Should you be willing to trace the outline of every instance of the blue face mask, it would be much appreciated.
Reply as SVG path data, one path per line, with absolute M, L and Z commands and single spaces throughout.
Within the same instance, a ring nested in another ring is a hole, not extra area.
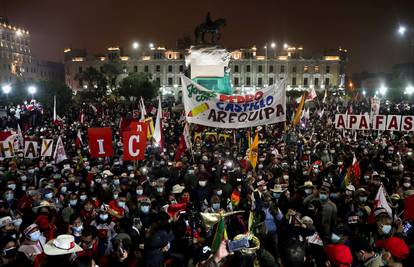
M 147 212 L 148 214 L 149 210 L 150 207 L 146 205 L 142 206 L 141 207 L 141 211 L 146 214 Z
M 273 197 L 277 199 L 280 198 L 281 194 L 282 193 L 273 192 Z
M 340 236 L 339 236 L 334 233 L 332 233 L 331 236 L 331 241 L 334 243 L 336 243 L 340 241 Z
M 108 218 L 108 214 L 100 214 L 99 216 L 102 221 L 106 221 Z
M 41 234 L 39 230 L 38 230 L 34 232 L 29 235 L 30 239 L 33 241 L 38 241 L 40 238 Z
M 219 210 L 220 208 L 220 203 L 214 203 L 213 202 L 212 207 L 214 210 Z
M 389 234 L 392 228 L 392 226 L 390 225 L 383 225 L 382 228 L 381 227 L 383 233 L 385 234 Z
M 325 194 L 320 194 L 319 196 L 320 200 L 324 201 L 328 199 L 328 196 Z

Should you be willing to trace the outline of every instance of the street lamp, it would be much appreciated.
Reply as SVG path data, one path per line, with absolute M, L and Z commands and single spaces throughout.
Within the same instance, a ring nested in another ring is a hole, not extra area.
M 405 89 L 405 94 L 412 95 L 414 92 L 414 87 L 410 85 L 408 85 Z
M 136 50 L 139 48 L 139 43 L 137 42 L 133 42 L 132 44 L 132 48 Z
M 362 93 L 365 98 L 366 95 L 366 91 L 364 90 L 363 89 Z
M 288 48 L 288 44 L 286 43 L 284 43 L 283 48 L 286 49 Z
M 276 48 L 276 43 L 274 42 L 271 43 L 271 47 L 272 49 Z
M 149 48 L 152 49 L 154 48 L 154 44 L 153 43 L 149 43 Z
M 11 92 L 12 88 L 10 85 L 6 85 L 2 86 L 2 89 L 3 93 L 7 95 Z
M 407 30 L 405 26 L 401 25 L 402 26 L 399 26 L 398 30 L 398 34 L 402 36 L 405 35 L 405 34 Z
M 388 89 L 386 89 L 388 88 L 384 86 L 386 85 L 381 85 L 380 89 L 379 87 L 379 92 L 383 97 L 385 95 Z
M 30 95 L 31 94 L 32 95 L 32 99 L 33 99 L 33 95 L 36 93 L 37 89 L 35 86 L 32 85 L 28 87 L 28 91 Z

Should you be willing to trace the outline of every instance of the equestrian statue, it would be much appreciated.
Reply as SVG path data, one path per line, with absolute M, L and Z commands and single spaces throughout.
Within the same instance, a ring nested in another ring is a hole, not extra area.
M 221 36 L 220 29 L 222 26 L 226 26 L 226 20 L 222 18 L 220 18 L 214 21 L 212 21 L 210 16 L 210 12 L 208 12 L 206 18 L 205 22 L 198 25 L 195 29 L 195 39 L 197 44 L 203 44 L 207 43 L 205 40 L 205 35 L 206 33 L 211 34 L 211 41 L 210 43 L 214 44 L 218 42 L 219 41 Z

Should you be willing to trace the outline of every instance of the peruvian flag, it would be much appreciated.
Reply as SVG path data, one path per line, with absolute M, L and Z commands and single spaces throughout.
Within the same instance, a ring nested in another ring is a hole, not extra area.
M 61 137 L 60 135 L 57 141 L 56 146 L 54 153 L 54 159 L 56 163 L 57 164 L 58 164 L 63 161 L 67 159 L 67 158 L 63 142 Z
M 169 218 L 173 218 L 176 213 L 180 211 L 186 210 L 187 206 L 187 203 L 178 203 L 174 204 L 168 204 L 162 207 L 162 209 L 171 217 Z
M 75 142 L 75 146 L 76 148 L 80 148 L 83 144 L 81 133 L 81 132 L 82 131 L 78 130 Z
M 309 92 L 306 98 L 306 101 L 311 101 L 317 97 L 317 96 L 316 92 L 314 88 L 312 88 Z
M 54 101 L 53 118 L 53 124 L 58 126 L 60 127 L 64 126 L 63 125 L 61 118 L 57 115 L 56 108 L 56 96 L 54 96 Z
M 155 141 L 162 150 L 163 146 L 163 142 L 162 125 L 162 108 L 161 99 L 159 96 L 159 101 L 157 115 L 156 119 L 154 132 L 153 137 Z
M 353 157 L 352 170 L 354 177 L 355 181 L 357 184 L 358 186 L 360 176 L 361 174 L 359 163 L 357 160 L 354 153 Z
M 80 113 L 79 118 L 80 124 L 83 124 L 85 121 L 85 114 L 83 108 Z
M 188 149 L 191 148 L 191 144 L 190 140 L 189 129 L 187 122 L 184 127 L 183 132 L 181 136 L 179 141 L 179 145 L 176 152 L 175 157 L 175 161 L 178 161 L 181 157 L 184 152 Z
M 377 208 L 384 208 L 391 217 L 392 217 L 392 210 L 388 203 L 386 199 L 386 193 L 383 185 L 382 184 L 378 190 L 378 191 L 374 201 L 374 208 L 373 210 Z

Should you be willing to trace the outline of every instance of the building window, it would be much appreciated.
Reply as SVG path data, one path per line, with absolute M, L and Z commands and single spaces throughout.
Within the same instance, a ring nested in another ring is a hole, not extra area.
M 246 65 L 246 72 L 250 72 L 251 70 L 251 66 L 250 65 Z
M 134 72 L 138 72 L 138 66 L 135 65 L 134 68 Z
M 304 66 L 304 73 L 308 73 L 308 66 Z
M 262 65 L 258 65 L 258 72 L 261 73 L 263 72 L 262 67 Z
M 168 80 L 168 85 L 171 86 L 173 85 L 173 78 L 169 77 Z
M 280 73 L 285 73 L 285 67 L 286 66 L 282 65 L 280 67 Z
M 237 86 L 239 85 L 239 79 L 240 78 L 236 77 L 234 79 L 234 85 Z
M 251 81 L 250 77 L 246 77 L 246 86 L 250 86 L 251 85 Z
M 315 69 L 315 73 L 319 73 L 320 71 L 320 70 L 319 66 L 315 66 L 314 71 Z
M 296 77 L 292 77 L 292 86 L 296 86 Z
M 274 79 L 275 78 L 271 77 L 269 79 L 269 85 L 273 85 L 274 83 Z
M 156 72 L 160 72 L 161 70 L 161 69 L 160 65 L 156 65 Z
M 292 66 L 292 73 L 296 73 L 297 71 L 297 69 L 295 65 L 293 68 Z
M 146 65 L 144 67 L 144 72 L 148 73 L 149 71 L 149 67 L 150 66 Z
M 306 76 L 303 81 L 304 87 L 308 87 L 308 79 Z
M 178 80 L 179 83 L 177 83 L 181 86 L 182 85 L 182 81 L 183 80 L 179 79 Z
M 179 67 L 179 72 L 182 73 L 183 73 L 184 67 L 185 66 L 181 65 Z
M 82 73 L 83 69 L 82 67 L 79 67 L 79 71 L 77 72 Z
M 326 88 L 328 86 L 330 86 L 330 79 L 329 78 L 325 78 L 325 84 Z
M 330 66 L 328 66 L 330 65 L 326 66 L 326 73 L 330 73 Z
M 319 78 L 315 78 L 314 81 L 314 86 L 317 87 L 319 86 Z
M 263 80 L 260 76 L 258 79 L 258 86 L 262 86 L 263 84 Z
M 237 73 L 239 72 L 239 65 L 235 65 L 234 68 L 234 72 Z
M 173 72 L 173 66 L 172 65 L 168 65 L 168 72 L 171 73 Z
M 156 82 L 160 87 L 161 83 L 160 79 L 158 76 L 156 79 Z
M 269 73 L 273 73 L 274 71 L 274 67 L 275 66 L 271 65 L 269 67 Z

